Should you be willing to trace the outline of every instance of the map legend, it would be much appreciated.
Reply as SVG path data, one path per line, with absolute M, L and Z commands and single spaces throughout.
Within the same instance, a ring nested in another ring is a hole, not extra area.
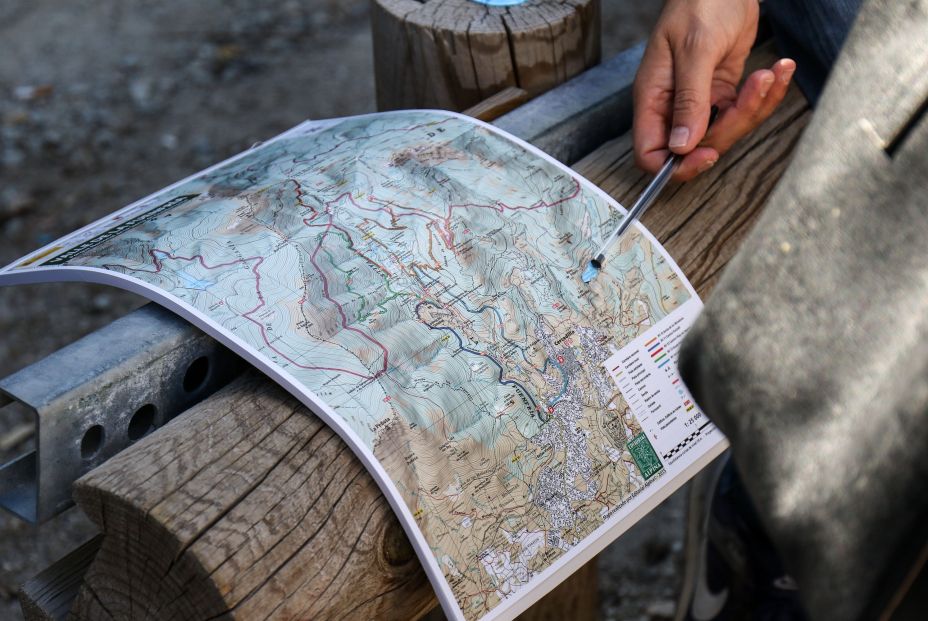
M 672 464 L 697 444 L 697 440 L 716 430 L 696 406 L 678 374 L 677 361 L 683 339 L 699 312 L 701 305 L 698 299 L 691 299 L 673 311 L 667 318 L 645 332 L 606 360 L 604 365 L 664 464 Z

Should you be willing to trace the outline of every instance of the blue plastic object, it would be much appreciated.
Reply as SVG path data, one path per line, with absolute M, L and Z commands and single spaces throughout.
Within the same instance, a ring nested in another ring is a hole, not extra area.
M 472 1 L 489 6 L 503 7 L 510 6 L 518 5 L 523 3 L 527 0 L 472 0 Z

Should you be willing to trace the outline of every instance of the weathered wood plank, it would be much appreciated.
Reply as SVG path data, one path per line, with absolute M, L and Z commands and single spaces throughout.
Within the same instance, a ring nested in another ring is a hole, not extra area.
M 625 133 L 631 125 L 632 111 L 632 84 L 644 50 L 643 42 L 631 48 L 567 81 L 563 84 L 537 97 L 495 121 L 495 125 L 530 142 L 561 162 L 572 164 L 608 141 Z
M 529 96 L 525 90 L 513 87 L 509 87 L 488 98 L 476 105 L 463 111 L 463 114 L 485 121 L 491 121 L 515 108 L 528 100 Z
M 385 618 L 391 611 L 401 610 L 405 618 L 415 618 L 434 605 L 432 590 L 391 509 L 362 465 L 331 430 L 286 393 L 256 373 L 250 373 L 172 423 L 82 478 L 75 486 L 75 501 L 107 535 L 71 612 L 76 619 L 99 619 L 101 606 L 114 619 L 198 619 L 227 614 L 239 619 L 287 618 Z
M 85 573 L 98 552 L 102 542 L 102 535 L 98 535 L 75 549 L 70 553 L 23 584 L 18 593 L 25 621 L 64 621 L 79 590 Z
M 412 65 L 413 49 L 405 31 L 406 16 L 418 8 L 421 4 L 413 0 L 383 0 L 371 3 L 372 42 L 375 50 L 389 49 L 391 53 L 374 53 L 374 62 L 376 98 L 378 102 L 390 101 L 394 88 L 404 92 L 413 92 L 416 87 L 413 73 L 407 69 Z M 385 104 L 379 103 L 379 109 L 386 109 Z
M 72 610 L 73 619 L 314 618 L 418 618 L 436 603 L 423 571 L 390 508 L 364 468 L 332 431 L 269 381 L 252 373 L 78 481 L 74 498 L 107 535 Z M 715 169 L 671 193 L 650 211 L 645 223 L 666 244 L 701 294 L 706 295 L 761 209 L 765 198 L 781 173 L 808 114 L 803 98 L 792 92 L 781 110 L 749 139 L 725 156 Z M 603 146 L 575 167 L 620 199 L 635 196 L 647 179 L 633 167 L 629 139 L 621 138 Z M 554 608 L 543 599 L 531 614 L 547 615 Z
M 518 621 L 561 621 L 568 619 L 575 621 L 594 621 L 600 618 L 598 584 L 599 575 L 597 559 L 593 559 L 578 570 L 541 600 L 518 617 Z

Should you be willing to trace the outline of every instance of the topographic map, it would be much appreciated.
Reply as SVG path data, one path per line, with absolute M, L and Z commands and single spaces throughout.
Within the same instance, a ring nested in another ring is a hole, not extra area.
M 303 124 L 272 141 L 143 200 L 49 246 L 0 274 L 0 282 L 59 279 L 61 270 L 79 270 L 73 278 L 108 282 L 147 293 L 187 316 L 263 368 L 338 430 L 372 471 L 408 529 L 450 618 L 510 618 L 610 541 L 641 514 L 685 479 L 695 461 L 716 454 L 724 441 L 693 406 L 675 374 L 675 348 L 700 306 L 697 297 L 663 249 L 640 226 L 624 236 L 599 279 L 585 286 L 579 275 L 597 245 L 624 213 L 599 190 L 541 153 L 483 124 L 448 112 L 410 111 Z

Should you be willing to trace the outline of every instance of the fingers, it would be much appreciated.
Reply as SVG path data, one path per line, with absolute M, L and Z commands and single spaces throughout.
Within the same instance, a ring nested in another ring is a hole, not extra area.
M 718 60 L 715 55 L 698 49 L 698 42 L 691 45 L 683 45 L 674 51 L 674 90 L 672 122 L 667 144 L 671 151 L 680 154 L 686 154 L 693 150 L 704 137 L 708 123 L 710 113 L 713 76 Z
M 674 176 L 674 180 L 685 181 L 708 169 L 737 141 L 752 131 L 773 113 L 785 97 L 796 66 L 792 59 L 781 59 L 770 68 L 757 71 L 749 75 L 736 95 L 734 84 L 713 79 L 714 62 L 706 60 L 710 55 L 691 55 L 689 60 L 677 63 L 668 45 L 651 47 L 647 50 L 635 83 L 635 109 L 633 135 L 636 164 L 644 170 L 654 173 L 662 166 L 671 151 L 685 155 Z M 724 109 L 706 134 L 710 105 L 713 101 Z M 673 119 L 669 128 L 668 119 Z
M 784 99 L 787 93 L 794 73 L 796 68 L 796 63 L 793 59 L 783 58 L 773 65 L 773 71 L 775 75 L 775 81 L 767 95 L 765 107 L 762 112 L 764 120 L 771 115 Z
M 796 64 L 790 59 L 781 59 L 770 68 L 756 71 L 745 80 L 735 102 L 721 113 L 702 144 L 712 147 L 720 153 L 726 152 L 740 139 L 755 129 L 773 114 L 786 95 Z
M 647 48 L 636 76 L 634 87 L 633 143 L 636 162 L 639 167 L 648 172 L 656 173 L 664 162 L 668 154 L 667 145 L 669 131 L 668 121 L 672 108 L 673 86 L 673 64 L 669 48 L 665 41 L 653 41 Z
M 782 59 L 769 68 L 756 71 L 746 78 L 734 102 L 722 111 L 702 142 L 684 157 L 674 176 L 675 180 L 686 181 L 711 168 L 722 154 L 728 150 L 740 139 L 755 129 L 769 117 L 782 102 L 788 90 L 796 65 L 791 59 Z
M 636 112 L 633 130 L 633 140 L 636 164 L 642 169 L 648 172 L 655 173 L 661 168 L 669 153 L 667 146 L 668 133 L 664 116 L 652 110 L 644 110 Z
M 684 156 L 677 169 L 674 174 L 673 179 L 677 181 L 687 181 L 708 170 L 717 162 L 720 156 L 719 152 L 711 147 L 701 146 L 697 146 L 694 150 Z
M 634 113 L 633 140 L 636 164 L 645 171 L 655 173 L 663 164 L 668 154 L 667 144 L 668 134 L 666 115 L 659 110 L 653 103 L 637 105 Z M 665 102 L 669 109 L 669 96 Z

